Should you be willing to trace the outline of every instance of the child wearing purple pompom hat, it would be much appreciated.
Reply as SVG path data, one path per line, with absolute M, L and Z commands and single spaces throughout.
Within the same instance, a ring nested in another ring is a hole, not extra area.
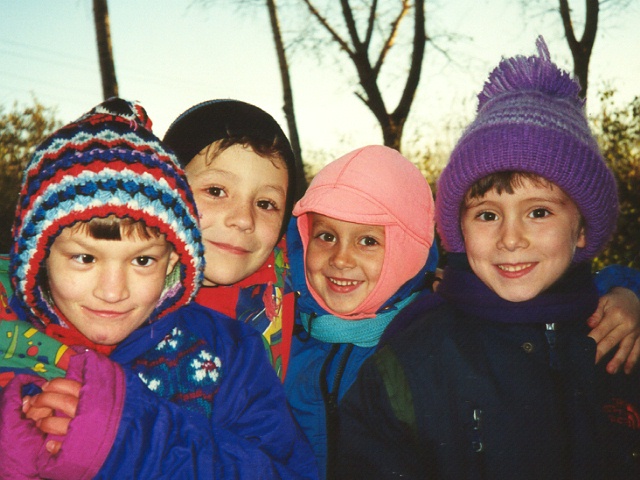
M 615 179 L 606 166 L 589 129 L 577 82 L 551 62 L 545 41 L 537 39 L 538 56 L 505 58 L 491 74 L 480 95 L 477 116 L 462 136 L 440 178 L 436 198 L 436 223 L 449 260 L 436 295 L 443 300 L 439 307 L 417 300 L 402 312 L 415 320 L 367 361 L 341 405 L 340 478 L 617 479 L 640 478 L 640 375 L 607 374 L 604 362 L 596 363 L 596 345 L 585 322 L 596 308 L 597 296 L 588 262 L 599 253 L 614 231 L 618 208 Z

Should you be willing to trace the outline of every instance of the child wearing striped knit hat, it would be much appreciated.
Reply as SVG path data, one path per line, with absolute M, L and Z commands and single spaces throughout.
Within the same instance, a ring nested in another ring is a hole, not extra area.
M 174 155 L 151 131 L 151 122 L 141 105 L 112 97 L 77 120 L 55 132 L 38 147 L 25 171 L 13 232 L 10 271 L 14 293 L 9 305 L 21 321 L 5 321 L 0 332 L 9 339 L 12 350 L 3 351 L 0 370 L 6 374 L 15 359 L 16 373 L 0 393 L 0 478 L 161 478 L 167 475 L 183 478 L 296 478 L 313 470 L 313 458 L 287 408 L 283 388 L 267 360 L 259 333 L 250 327 L 192 302 L 203 278 L 204 260 L 196 208 L 185 175 Z

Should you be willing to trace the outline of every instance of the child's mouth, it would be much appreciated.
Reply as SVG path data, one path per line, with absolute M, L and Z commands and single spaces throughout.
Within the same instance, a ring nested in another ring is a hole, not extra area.
M 329 281 L 333 283 L 338 286 L 353 286 L 358 284 L 359 282 L 358 281 L 350 280 L 343 280 L 335 279 L 331 277 L 328 277 Z
M 338 279 L 331 277 L 327 277 L 329 288 L 333 291 L 339 293 L 349 293 L 356 289 L 361 285 L 362 281 L 343 279 Z
M 234 246 L 234 245 L 224 243 L 220 243 L 211 241 L 210 243 L 219 249 L 229 253 L 240 255 L 243 255 L 249 253 L 249 251 L 243 248 Z
M 97 310 L 86 307 L 84 309 L 94 316 L 106 319 L 116 319 L 127 315 L 130 311 L 125 311 L 119 312 L 121 311 L 103 310 Z
M 523 276 L 527 274 L 535 267 L 536 263 L 520 263 L 518 264 L 500 264 L 496 265 L 496 266 L 502 275 L 509 278 L 517 278 Z

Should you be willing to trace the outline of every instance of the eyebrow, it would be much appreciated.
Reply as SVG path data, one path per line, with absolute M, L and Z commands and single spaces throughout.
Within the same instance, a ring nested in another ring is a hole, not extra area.
M 159 237 L 154 239 L 142 240 L 146 242 L 150 242 L 135 251 L 138 252 L 143 252 L 150 249 L 169 246 L 169 247 L 173 248 L 173 245 L 165 238 L 161 238 Z M 81 239 L 76 237 L 75 239 L 73 234 L 65 239 L 65 242 L 72 243 L 77 247 L 89 251 L 93 249 L 94 247 Z M 123 240 L 112 240 L 92 239 L 102 242 L 102 241 L 109 242 L 119 242 Z
M 219 175 L 236 181 L 239 177 L 238 175 L 230 171 L 222 169 L 214 168 L 209 168 L 193 176 L 199 178 L 203 178 L 207 179 L 207 177 L 215 175 Z M 263 188 L 274 190 L 286 196 L 286 189 L 278 184 L 265 184 L 260 186 Z
M 285 196 L 286 196 L 286 192 L 284 188 L 282 186 L 278 185 L 266 184 L 267 185 L 263 185 L 263 187 L 270 190 L 274 190 L 279 193 Z

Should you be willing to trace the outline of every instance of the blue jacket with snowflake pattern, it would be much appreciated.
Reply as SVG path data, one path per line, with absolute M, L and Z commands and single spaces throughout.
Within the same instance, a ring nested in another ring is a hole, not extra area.
M 267 359 L 261 335 L 251 327 L 192 302 L 154 323 L 135 331 L 113 351 L 109 358 L 90 352 L 79 352 L 76 357 L 92 355 L 80 368 L 83 383 L 76 417 L 72 419 L 68 433 L 64 436 L 61 454 L 33 468 L 51 478 L 210 478 L 222 479 L 259 478 L 278 479 L 317 478 L 315 460 L 309 445 L 289 412 L 282 385 Z M 2 454 L 8 458 L 28 458 L 30 453 L 10 438 L 21 435 L 27 440 L 32 431 L 0 436 L 0 444 L 15 451 Z M 87 437 L 92 431 L 98 442 L 92 443 Z M 23 381 L 26 386 L 36 378 L 30 375 Z M 17 478 L 15 469 L 9 471 L 12 478 Z M 6 469 L 4 464 L 0 469 L 0 478 Z M 30 470 L 19 467 L 21 473 Z M 80 470 L 88 475 L 77 475 Z

